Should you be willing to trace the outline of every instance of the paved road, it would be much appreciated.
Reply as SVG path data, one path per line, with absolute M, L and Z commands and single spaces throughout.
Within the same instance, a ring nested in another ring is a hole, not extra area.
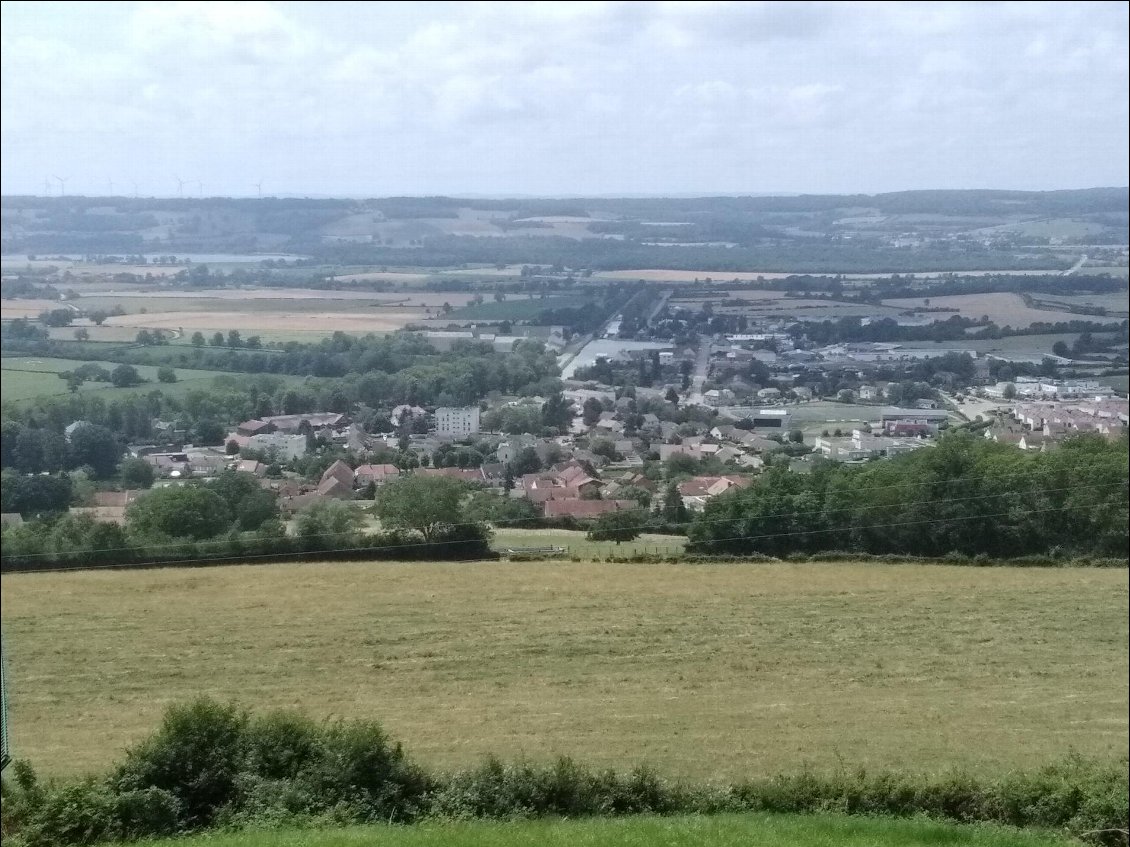
M 1079 271 L 1084 266 L 1088 259 L 1088 255 L 1083 255 L 1072 267 L 1062 273 L 1063 276 L 1069 276 Z
M 711 341 L 709 337 L 701 340 L 697 354 L 695 368 L 691 376 L 691 383 L 689 391 L 686 396 L 684 402 L 693 405 L 703 404 L 703 389 L 709 370 Z

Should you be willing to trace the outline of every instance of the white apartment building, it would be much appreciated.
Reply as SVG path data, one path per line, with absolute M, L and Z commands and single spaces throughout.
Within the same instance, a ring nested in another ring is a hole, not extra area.
M 480 408 L 475 406 L 467 407 L 440 407 L 435 410 L 436 435 L 445 436 L 459 438 L 478 433 L 480 429 Z

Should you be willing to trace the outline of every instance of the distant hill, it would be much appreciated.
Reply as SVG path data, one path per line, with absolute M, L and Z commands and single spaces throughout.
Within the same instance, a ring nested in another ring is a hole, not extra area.
M 913 191 L 871 195 L 738 196 L 647 198 L 483 199 L 439 197 L 398 197 L 366 199 L 212 198 L 193 199 L 5 196 L 0 201 L 3 253 L 83 253 L 81 254 L 291 252 L 331 261 L 437 267 L 475 262 L 494 263 L 559 262 L 573 268 L 693 267 L 722 270 L 886 270 L 1066 267 L 1056 248 L 1126 244 L 1130 195 L 1125 187 L 1043 192 L 979 190 Z

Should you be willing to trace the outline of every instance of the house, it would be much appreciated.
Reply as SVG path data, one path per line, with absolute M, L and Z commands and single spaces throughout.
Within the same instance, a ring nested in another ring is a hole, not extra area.
M 235 441 L 238 446 L 244 447 L 269 454 L 274 454 L 281 461 L 289 461 L 305 455 L 307 448 L 306 436 L 300 434 L 290 435 L 279 432 L 271 432 L 257 434 L 249 437 L 231 433 L 225 441 Z
M 168 478 L 177 478 L 191 475 L 191 467 L 188 455 L 183 452 L 174 452 L 170 453 L 154 453 L 146 455 L 143 459 L 151 465 L 158 476 Z
M 238 472 L 249 473 L 260 477 L 265 476 L 268 466 L 265 464 L 256 460 L 240 460 L 235 464 L 234 469 Z
M 588 520 L 597 518 L 601 515 L 612 512 L 639 509 L 639 504 L 634 500 L 596 500 L 574 499 L 552 499 L 546 501 L 544 505 L 544 514 L 546 518 L 570 518 L 578 520 Z
M 275 425 L 267 421 L 258 419 L 252 419 L 239 424 L 236 431 L 239 435 L 250 436 L 277 431 Z
M 395 465 L 385 463 L 383 464 L 364 464 L 357 467 L 354 472 L 354 484 L 361 487 L 373 484 L 379 487 L 388 481 L 398 479 L 400 471 Z
M 22 525 L 23 523 L 23 518 L 18 512 L 6 512 L 4 513 L 0 513 L 0 527 L 5 528 Z
M 319 489 L 331 479 L 337 480 L 352 493 L 355 475 L 352 468 L 342 460 L 338 459 L 333 462 L 323 473 L 320 480 Z
M 678 484 L 678 491 L 686 507 L 697 511 L 702 509 L 707 501 L 734 488 L 747 488 L 751 483 L 750 478 L 735 476 L 697 476 Z
M 465 482 L 478 483 L 485 482 L 485 478 L 481 470 L 477 468 L 473 469 L 465 469 L 453 467 L 447 467 L 443 468 L 425 468 L 417 469 L 415 473 L 422 476 L 440 477 L 458 480 Z
M 318 497 L 338 499 L 351 499 L 354 495 L 352 481 L 346 482 L 336 476 L 324 476 L 322 481 L 318 486 L 314 492 Z

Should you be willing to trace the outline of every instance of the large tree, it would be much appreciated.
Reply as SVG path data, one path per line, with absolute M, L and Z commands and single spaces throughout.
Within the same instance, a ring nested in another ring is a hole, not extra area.
M 591 541 L 613 541 L 618 544 L 627 541 L 632 541 L 641 534 L 643 515 L 639 512 L 632 510 L 624 510 L 604 513 L 600 515 L 589 531 L 587 537 Z
M 275 496 L 260 485 L 257 477 L 252 474 L 228 470 L 207 484 L 208 488 L 221 496 L 227 504 L 230 514 L 234 516 L 242 530 L 257 530 L 265 522 L 278 517 L 279 511 Z
M 94 424 L 84 424 L 75 428 L 70 435 L 70 452 L 73 464 L 77 466 L 89 465 L 97 478 L 106 478 L 115 474 L 124 449 L 121 443 L 110 429 Z
M 169 487 L 153 490 L 130 505 L 127 510 L 127 524 L 131 533 L 145 539 L 170 537 L 197 540 L 212 538 L 226 531 L 234 521 L 228 505 L 220 495 L 200 485 L 189 485 L 182 487 Z
M 385 528 L 413 530 L 418 532 L 429 542 L 462 520 L 461 501 L 466 491 L 465 486 L 458 481 L 442 477 L 410 476 L 385 485 L 377 494 L 375 510 Z

